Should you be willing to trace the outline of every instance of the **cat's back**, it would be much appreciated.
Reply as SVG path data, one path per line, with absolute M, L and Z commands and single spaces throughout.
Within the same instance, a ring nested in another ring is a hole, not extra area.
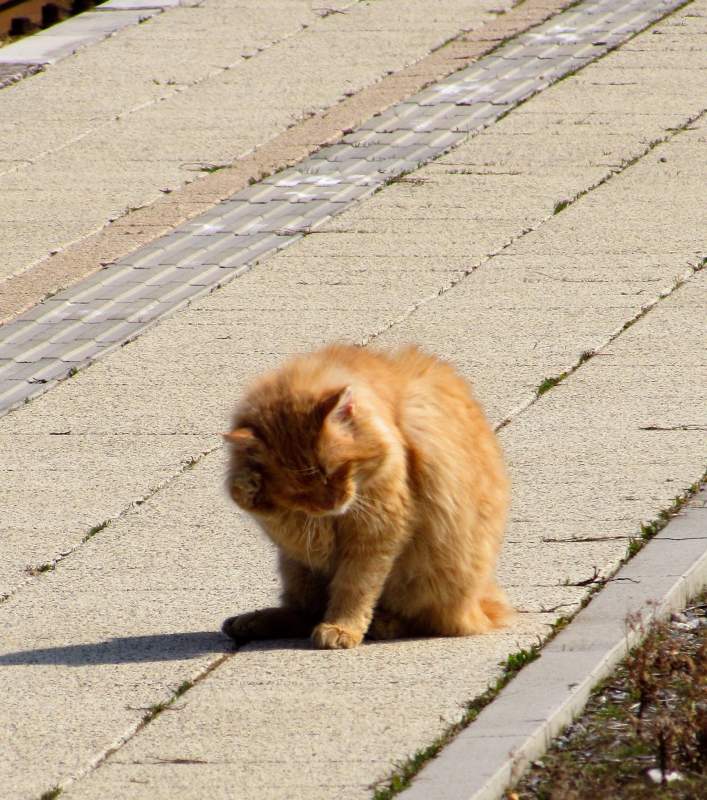
M 287 363 L 280 374 L 295 392 L 339 388 L 348 385 L 369 397 L 374 396 L 385 406 L 390 407 L 395 405 L 401 389 L 401 380 L 395 369 L 396 360 L 387 353 L 357 346 L 337 343 L 306 354 L 296 356 Z M 377 407 L 382 410 L 381 406 L 376 402 Z
M 469 384 L 449 363 L 412 345 L 391 351 L 383 351 L 344 344 L 334 344 L 294 359 L 287 368 L 291 380 L 304 388 L 326 383 L 344 385 L 350 382 L 377 396 L 381 403 L 389 408 L 393 417 L 410 425 L 422 424 L 426 427 L 439 423 L 444 427 L 439 433 L 454 435 L 454 429 L 460 424 L 467 432 L 470 419 L 485 420 L 482 410 L 474 398 Z
M 392 361 L 405 413 L 409 417 L 415 418 L 420 415 L 428 415 L 434 417 L 441 415 L 446 418 L 449 412 L 454 412 L 449 420 L 452 424 L 455 418 L 482 413 L 469 384 L 448 362 L 427 353 L 414 346 L 408 346 L 392 354 Z
M 431 461 L 438 467 L 445 464 L 456 470 L 471 465 L 502 470 L 500 453 L 495 435 L 469 384 L 450 364 L 415 347 L 406 347 L 394 355 L 395 367 L 400 385 L 399 425 L 410 446 L 417 452 L 423 461 Z

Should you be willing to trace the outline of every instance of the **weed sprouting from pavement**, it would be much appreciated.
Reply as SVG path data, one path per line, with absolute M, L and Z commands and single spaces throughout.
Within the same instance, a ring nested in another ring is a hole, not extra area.
M 51 789 L 45 792 L 40 796 L 39 800 L 54 800 L 59 797 L 62 792 L 62 788 L 57 786 L 56 786 Z
M 571 621 L 571 617 L 563 615 L 557 618 L 552 624 L 552 637 L 556 636 L 562 630 L 567 627 Z
M 566 199 L 563 199 L 556 202 L 553 209 L 553 215 L 556 215 L 565 209 L 570 205 L 570 200 Z
M 170 707 L 175 698 L 174 697 L 165 702 L 161 702 L 154 704 L 148 708 L 147 712 L 143 718 L 143 724 L 147 724 L 156 718 L 160 714 Z
M 175 692 L 175 697 L 179 697 L 191 689 L 195 684 L 191 681 L 187 680 L 182 682 Z
M 25 570 L 26 574 L 32 577 L 45 573 L 50 572 L 55 570 L 56 564 L 52 562 L 47 562 L 40 565 L 34 566 L 27 566 Z
M 638 553 L 643 547 L 643 543 L 640 538 L 636 537 L 630 537 L 628 542 L 626 556 L 626 560 L 630 559 Z
M 90 540 L 94 536 L 98 533 L 103 530 L 110 525 L 111 520 L 104 520 L 103 522 L 90 528 L 81 541 L 84 543 Z
M 538 658 L 540 654 L 539 646 L 534 646 L 529 649 L 522 649 L 509 655 L 501 664 L 506 674 L 511 673 L 515 674 L 525 666 Z
M 536 389 L 536 396 L 539 397 L 557 385 L 568 376 L 568 372 L 566 371 L 557 376 L 548 377 L 543 380 Z
M 672 503 L 666 508 L 661 510 L 653 520 L 641 523 L 639 535 L 630 537 L 628 542 L 626 555 L 622 563 L 623 564 L 638 553 L 650 539 L 654 537 L 668 524 L 670 520 L 678 514 L 684 506 L 694 495 L 698 493 L 707 482 L 707 470 L 700 478 L 689 486 L 686 490 L 674 497 Z

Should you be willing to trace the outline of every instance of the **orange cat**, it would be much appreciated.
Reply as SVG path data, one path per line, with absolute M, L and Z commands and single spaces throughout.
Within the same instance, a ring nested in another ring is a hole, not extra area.
M 236 412 L 233 432 L 224 435 L 231 447 L 228 489 L 234 501 L 253 516 L 278 547 L 283 588 L 281 606 L 227 618 L 222 630 L 237 640 L 310 636 L 319 648 L 352 648 L 367 635 L 372 638 L 395 638 L 413 635 L 460 636 L 484 632 L 507 622 L 513 613 L 495 580 L 494 569 L 501 542 L 508 502 L 508 485 L 496 438 L 464 380 L 447 364 L 411 347 L 389 354 L 337 344 L 297 358 L 253 383 Z

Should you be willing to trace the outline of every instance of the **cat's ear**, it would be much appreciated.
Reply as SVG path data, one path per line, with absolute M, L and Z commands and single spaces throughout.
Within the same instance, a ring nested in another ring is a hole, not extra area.
M 250 449 L 259 444 L 259 441 L 251 428 L 244 427 L 233 430 L 235 431 L 220 434 L 225 441 L 242 449 Z
M 339 421 L 347 421 L 353 418 L 355 408 L 353 394 L 352 390 L 350 386 L 346 386 L 326 396 L 319 404 L 319 411 L 322 420 L 330 417 Z

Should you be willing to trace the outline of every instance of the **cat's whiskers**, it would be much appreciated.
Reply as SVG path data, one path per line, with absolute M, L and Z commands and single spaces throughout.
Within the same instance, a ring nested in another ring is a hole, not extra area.
M 286 472 L 299 475 L 313 475 L 319 473 L 319 468 L 312 466 L 304 468 L 299 469 L 287 468 L 283 468 Z
M 307 515 L 305 518 L 305 526 L 304 530 L 305 536 L 305 552 L 307 560 L 309 566 L 312 567 L 311 548 L 312 540 L 315 534 L 315 520 Z
M 377 516 L 375 512 L 376 510 L 375 505 L 370 501 L 360 495 L 357 495 L 350 509 L 350 513 L 370 522 L 375 521 Z

